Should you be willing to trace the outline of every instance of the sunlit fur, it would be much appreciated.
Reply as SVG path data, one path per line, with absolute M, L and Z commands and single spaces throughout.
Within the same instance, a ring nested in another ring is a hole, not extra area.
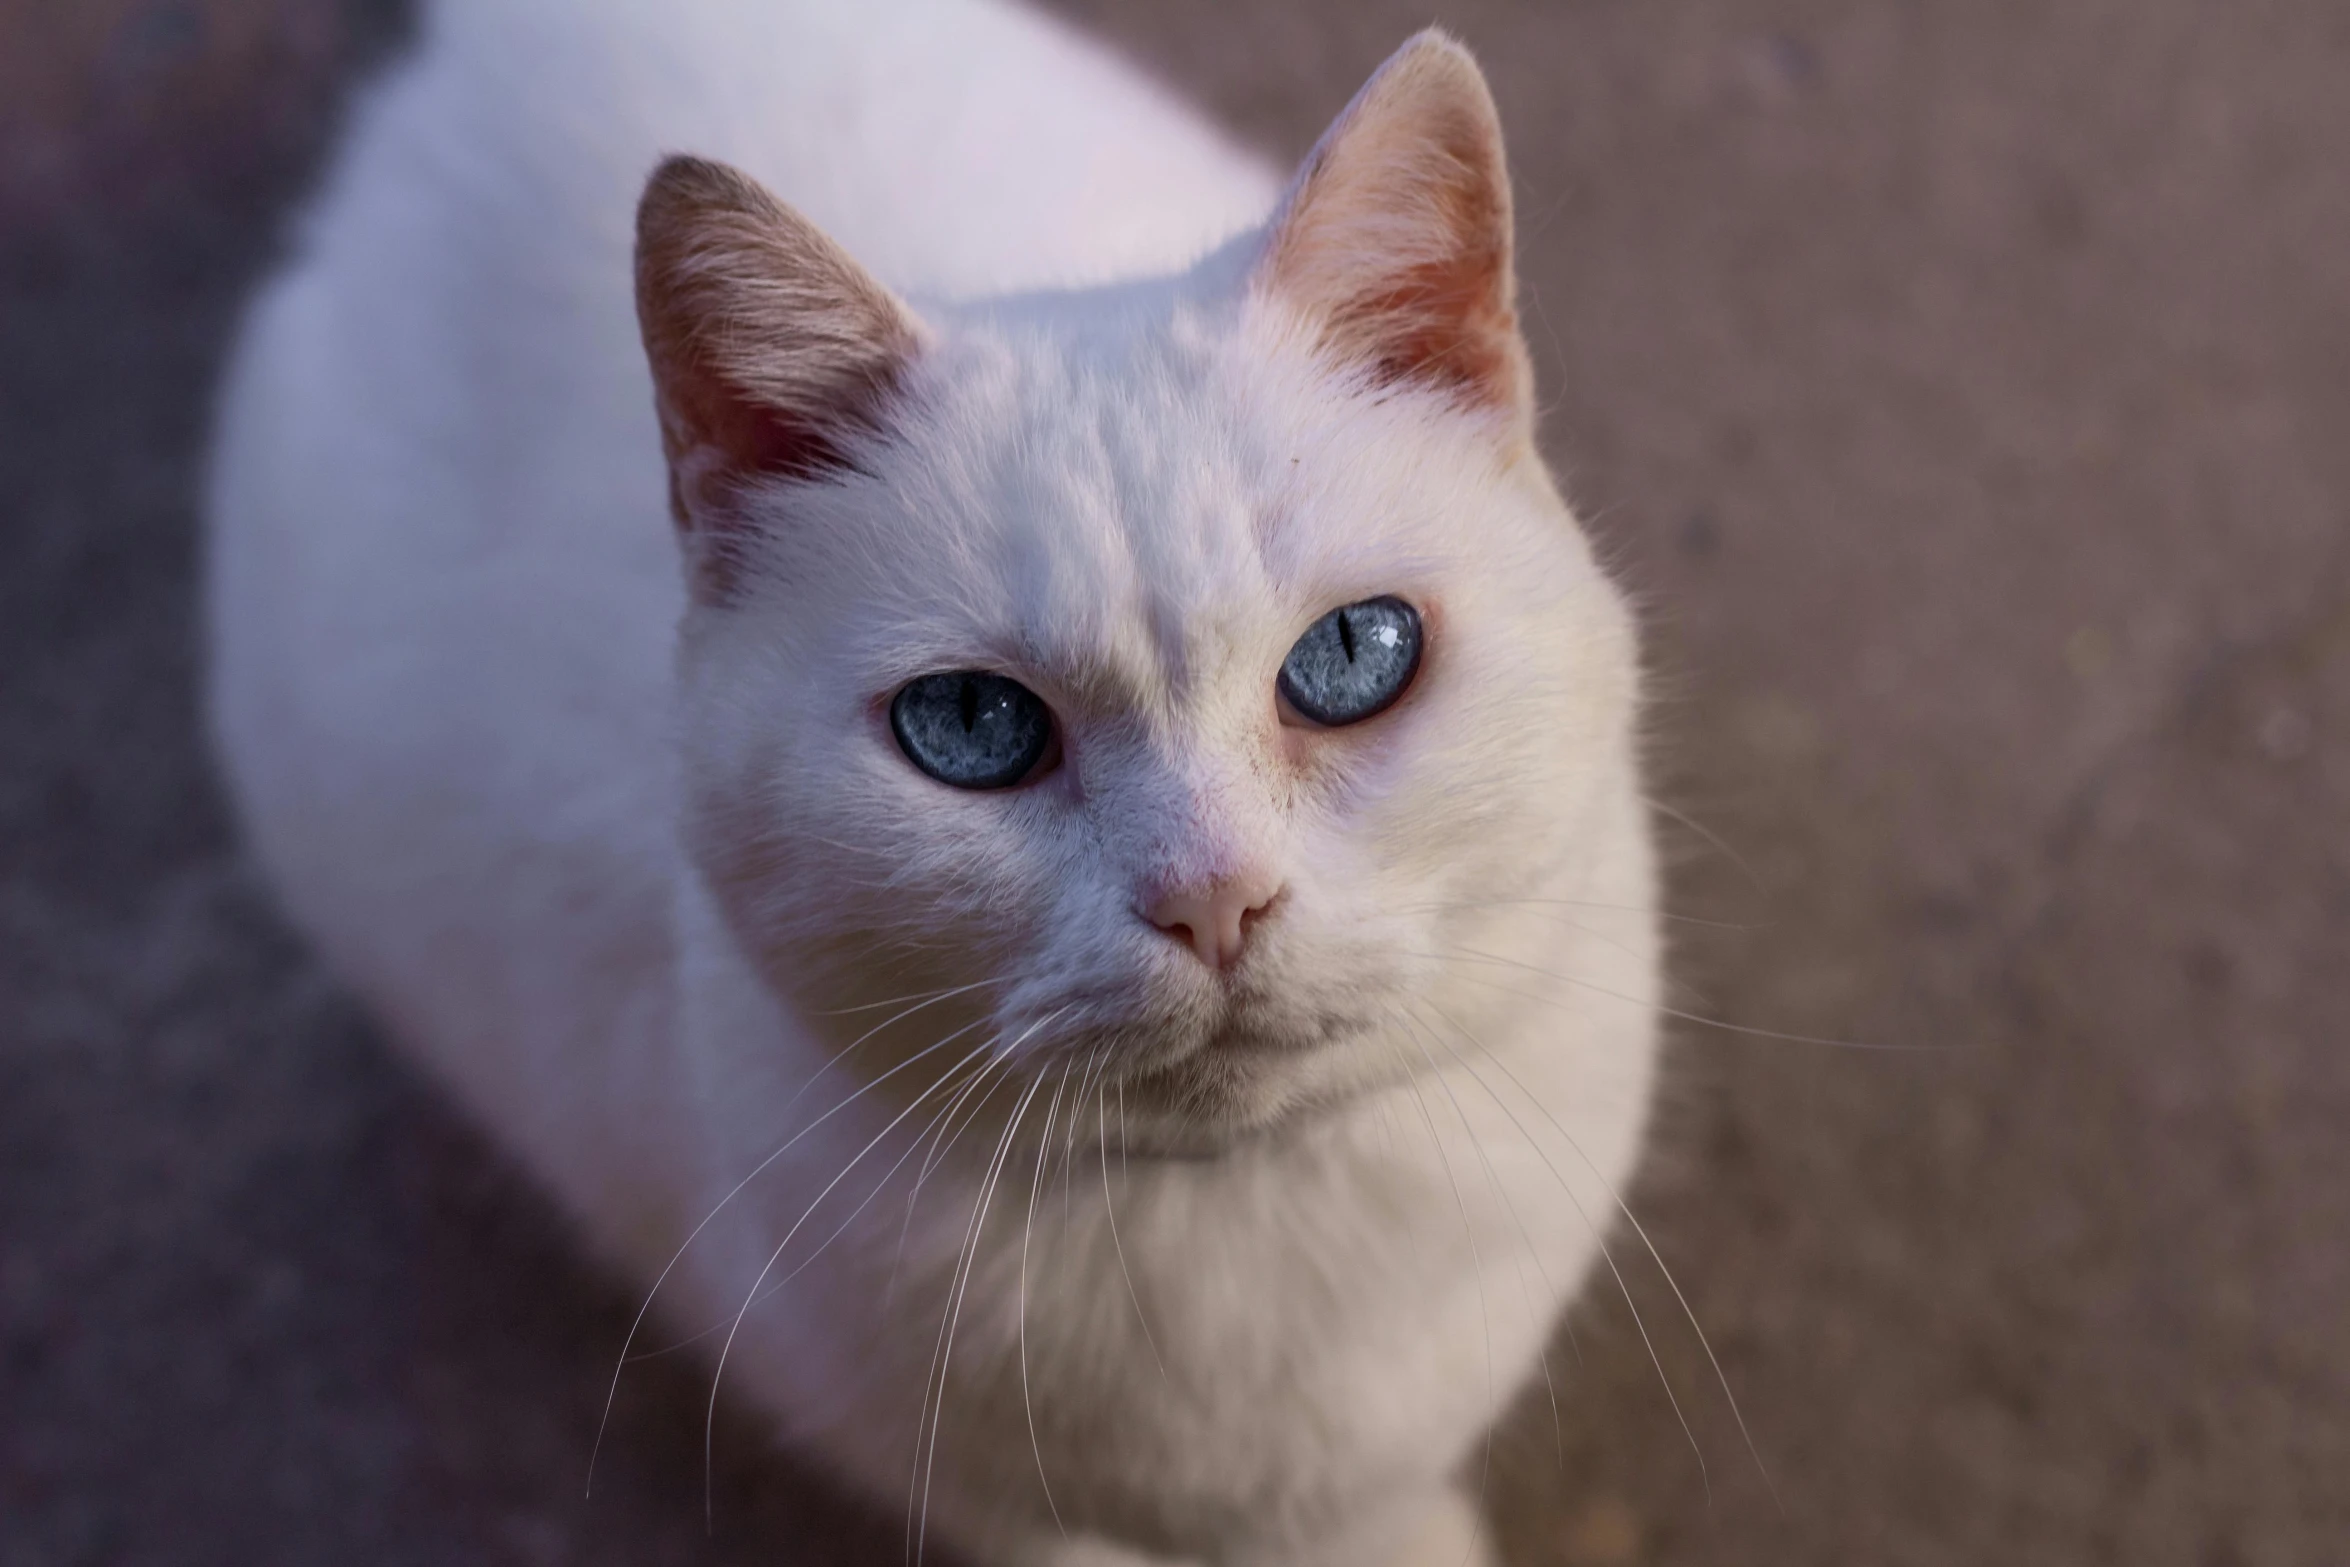
M 658 1294 L 637 1349 L 695 1334 L 728 1394 L 907 1522 L 908 1545 L 951 1542 L 992 1566 L 1457 1567 L 1474 1556 L 1483 1431 L 1531 1377 L 1551 1321 L 1594 1261 L 1640 1138 L 1652 1067 L 1655 893 L 1635 758 L 1636 658 L 1630 621 L 1532 450 L 1521 350 L 1420 380 L 1403 359 L 1427 336 L 1323 312 L 1284 255 L 1279 181 L 1117 62 L 1030 14 L 975 0 L 780 5 L 749 0 L 456 0 L 427 12 L 421 50 L 369 96 L 291 262 L 256 305 L 225 395 L 211 510 L 212 709 L 224 764 L 255 846 L 297 920 L 410 1049 L 542 1177 L 605 1256 Z M 923 330 L 887 412 L 836 471 L 753 486 L 728 593 L 688 596 L 630 282 L 631 215 L 647 172 L 669 150 L 725 160 L 778 193 L 909 303 Z M 912 768 L 889 734 L 887 699 L 913 675 L 980 666 L 1042 695 L 1062 730 L 1058 765 L 1023 789 L 958 793 Z M 1343 731 L 1285 722 L 1273 686 L 1287 647 L 1329 608 L 1384 593 L 1410 599 L 1427 625 L 1424 668 L 1388 713 Z M 1249 863 L 1282 885 L 1224 977 L 1137 914 L 1156 889 Z M 1447 108 L 1446 137 L 1490 114 L 1465 55 L 1423 38 L 1387 77 Z M 1365 145 L 1415 155 L 1408 103 Z

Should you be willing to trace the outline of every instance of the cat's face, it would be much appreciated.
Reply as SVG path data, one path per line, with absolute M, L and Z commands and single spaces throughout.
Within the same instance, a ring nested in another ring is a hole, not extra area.
M 696 540 L 696 448 L 667 403 L 698 587 L 681 657 L 691 844 L 743 948 L 809 1025 L 874 1073 L 932 1050 L 910 1081 L 1000 1060 L 1005 1075 L 1115 1086 L 1132 1136 L 1210 1142 L 1432 1066 L 1447 1031 L 1500 1006 L 1488 934 L 1591 853 L 1600 807 L 1628 767 L 1636 665 L 1628 619 L 1530 448 L 1521 353 L 1508 312 L 1438 331 L 1426 306 L 1398 323 L 1333 322 L 1302 225 L 1336 221 L 1296 194 L 1270 231 L 1172 283 L 936 314 L 858 378 L 875 411 L 721 496 L 723 534 Z M 1332 135 L 1353 136 L 1378 108 L 1376 81 Z M 1350 172 L 1327 140 L 1305 181 Z M 1471 284 L 1507 289 L 1507 244 Z

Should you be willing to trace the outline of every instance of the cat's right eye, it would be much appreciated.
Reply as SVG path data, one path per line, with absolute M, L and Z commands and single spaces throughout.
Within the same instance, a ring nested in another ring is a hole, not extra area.
M 1025 687 L 1007 677 L 981 671 L 956 671 L 920 676 L 900 689 L 890 705 L 890 725 L 902 751 L 924 773 L 954 787 L 975 790 L 1004 789 L 1024 781 L 1046 763 L 1054 738 L 1053 717 L 1043 701 Z

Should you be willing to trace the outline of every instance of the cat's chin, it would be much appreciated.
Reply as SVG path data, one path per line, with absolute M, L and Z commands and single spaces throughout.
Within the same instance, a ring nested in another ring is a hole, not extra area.
M 1221 1102 L 1193 1094 L 1181 1108 L 1130 1116 L 1125 1128 L 1113 1128 L 1105 1147 L 1122 1157 L 1185 1160 L 1206 1160 L 1227 1157 L 1244 1150 L 1311 1135 L 1376 1090 L 1368 1086 L 1342 1092 L 1243 1094 Z
M 1327 1055 L 1319 1063 L 1302 1056 L 1295 1040 L 1258 1038 L 1234 1029 L 1173 1060 L 1132 1074 L 1118 1086 L 1123 1111 L 1110 1145 L 1131 1155 L 1191 1159 L 1217 1157 L 1250 1145 L 1302 1135 L 1389 1084 L 1372 1073 L 1331 1069 Z M 1320 1040 L 1324 1049 L 1342 1048 L 1351 1031 Z
M 1125 1128 L 1113 1128 L 1105 1144 L 1106 1150 L 1121 1157 L 1198 1161 L 1226 1157 L 1240 1150 L 1306 1134 L 1337 1111 L 1345 1101 L 1316 1101 L 1308 1103 L 1238 1104 L 1217 1108 L 1195 1104 L 1183 1110 L 1131 1115 Z

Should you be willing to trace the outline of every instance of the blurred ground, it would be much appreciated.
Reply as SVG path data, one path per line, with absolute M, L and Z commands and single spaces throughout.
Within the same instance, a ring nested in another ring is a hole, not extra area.
M 1680 972 L 1693 1010 L 1774 1030 L 1936 1047 L 1890 1057 L 1682 1027 L 1664 1139 L 1633 1200 L 1707 1330 L 1782 1500 L 1771 1503 L 1697 1340 L 1652 1269 L 1625 1267 L 1695 1440 L 1684 1436 L 1620 1296 L 1596 1288 L 1556 1355 L 1561 1425 L 1537 1399 L 1496 1444 L 1491 1485 L 1513 1563 L 2316 1565 L 2350 1560 L 2350 351 L 2350 13 L 2332 0 L 2004 0 L 1462 3 L 1440 11 L 1487 60 L 1511 132 L 1551 450 L 1654 615 L 1663 793 L 1745 862 L 1676 827 L 1678 908 L 1741 928 L 1687 927 Z M 0 1564 L 895 1561 L 898 1536 L 724 1428 L 714 1537 L 701 1523 L 697 1383 L 682 1369 L 631 1381 L 592 1503 L 579 1488 L 627 1298 L 586 1273 L 533 1197 L 401 1068 L 276 924 L 232 851 L 192 723 L 192 500 L 207 395 L 239 298 L 265 260 L 353 75 L 398 37 L 391 0 L 8 0 L 0 5 Z M 1294 155 L 1424 10 L 1395 1 L 1075 0 L 1075 10 L 1274 150 Z

